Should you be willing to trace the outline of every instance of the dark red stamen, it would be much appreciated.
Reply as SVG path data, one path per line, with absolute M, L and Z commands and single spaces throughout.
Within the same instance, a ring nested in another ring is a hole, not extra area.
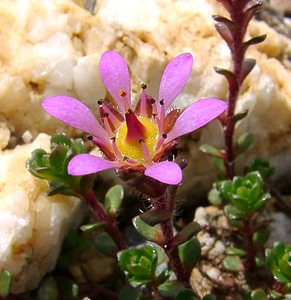
M 128 111 L 125 115 L 126 122 L 127 126 L 127 133 L 126 140 L 129 142 L 139 141 L 140 139 L 144 139 L 145 137 L 145 132 L 146 130 L 144 126 L 138 119 L 135 114 L 132 110 L 128 110 Z

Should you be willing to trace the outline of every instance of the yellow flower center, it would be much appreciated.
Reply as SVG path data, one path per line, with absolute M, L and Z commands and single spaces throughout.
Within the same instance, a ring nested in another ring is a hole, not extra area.
M 128 129 L 125 120 L 120 126 L 117 131 L 116 136 L 116 140 L 115 140 L 117 147 L 121 153 L 123 155 L 131 159 L 135 160 L 139 163 L 143 163 L 145 160 L 142 145 L 138 140 L 130 142 L 126 140 L 127 134 Z M 137 117 L 142 124 L 145 128 L 145 136 L 144 141 L 149 153 L 151 159 L 155 153 L 155 147 L 157 143 L 158 139 L 158 133 L 159 135 L 158 127 L 155 122 L 150 119 L 146 117 Z

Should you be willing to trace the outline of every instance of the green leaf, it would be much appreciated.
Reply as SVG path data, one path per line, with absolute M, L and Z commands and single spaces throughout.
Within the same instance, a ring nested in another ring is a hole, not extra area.
M 104 227 L 106 223 L 102 222 L 100 222 L 96 223 L 83 225 L 80 227 L 80 230 L 84 232 L 96 232 L 98 233 L 104 230 Z
M 2 270 L 0 273 L 0 296 L 2 297 L 6 297 L 9 295 L 13 279 L 12 273 L 10 271 L 6 270 Z
M 142 221 L 151 226 L 153 226 L 159 223 L 165 222 L 165 221 L 169 220 L 172 216 L 172 212 L 168 210 L 167 210 L 152 209 L 140 215 L 140 217 L 142 220 Z
M 179 245 L 185 242 L 190 239 L 201 230 L 201 226 L 196 222 L 191 222 L 182 229 L 174 238 L 172 243 L 175 246 Z
M 233 123 L 237 123 L 239 121 L 243 119 L 247 116 L 248 112 L 248 110 L 244 110 L 234 115 L 233 120 L 232 118 Z
M 105 196 L 105 200 L 104 205 L 107 212 L 111 215 L 116 216 L 122 203 L 122 202 L 124 195 L 124 191 L 122 185 L 115 185 L 108 190 Z
M 184 290 L 178 293 L 178 294 L 175 299 L 176 300 L 196 300 L 198 299 L 195 294 L 193 290 L 191 290 L 187 289 L 189 290 Z
M 232 272 L 237 272 L 242 270 L 242 264 L 240 259 L 239 256 L 228 256 L 224 258 L 223 263 L 224 268 Z
M 253 237 L 253 241 L 258 245 L 262 246 L 268 241 L 270 234 L 270 229 L 266 227 L 263 227 L 254 232 Z
M 127 273 L 129 282 L 136 284 L 145 284 L 149 283 L 154 280 L 158 257 L 157 253 L 154 247 L 149 245 L 142 245 L 144 246 L 132 248 L 120 251 L 118 254 L 118 259 L 121 270 Z
M 40 300 L 57 300 L 58 298 L 58 293 L 57 284 L 54 278 L 52 277 L 47 277 L 47 278 L 43 280 L 37 292 L 37 299 Z
M 168 281 L 158 286 L 158 289 L 162 297 L 166 297 L 173 298 L 177 296 L 181 291 L 185 290 L 185 288 L 182 283 L 179 283 L 175 281 Z
M 198 261 L 200 259 L 201 253 L 201 246 L 197 238 L 193 238 L 188 241 L 180 245 L 179 246 L 179 255 L 182 262 L 186 270 L 191 271 L 194 266 Z
M 49 156 L 49 160 L 51 168 L 62 174 L 67 174 L 67 170 L 66 170 L 64 162 L 66 158 L 68 152 L 68 148 L 67 148 L 63 146 L 59 145 L 55 147 L 54 148 Z
M 117 252 L 117 248 L 115 243 L 109 234 L 105 232 L 100 232 L 95 238 L 95 246 L 98 251 L 106 255 L 115 257 L 115 256 Z
M 239 209 L 232 205 L 226 205 L 224 209 L 224 211 L 227 217 L 231 220 L 240 220 L 244 219 L 244 215 Z
M 252 143 L 254 138 L 252 134 L 248 133 L 247 133 L 240 135 L 235 144 L 235 151 L 238 155 L 239 154 L 245 151 L 249 148 Z
M 164 243 L 164 237 L 162 232 L 161 227 L 159 224 L 154 226 L 151 226 L 145 223 L 140 217 L 139 215 L 132 220 L 134 226 L 140 235 L 147 240 L 150 241 L 157 243 L 159 245 L 163 245 Z
M 223 175 L 226 173 L 225 167 L 223 159 L 215 157 L 213 158 L 213 162 L 217 170 Z
M 253 290 L 251 293 L 251 300 L 267 300 L 267 296 L 265 292 L 263 291 L 265 290 L 259 289 L 255 289 L 257 290 Z
M 118 298 L 118 300 L 139 300 L 140 298 L 140 294 L 138 290 L 138 289 L 132 287 L 126 286 L 124 287 L 123 287 L 119 293 Z
M 56 146 L 61 145 L 69 147 L 67 148 L 71 147 L 72 143 L 70 138 L 63 133 L 61 134 L 56 134 L 52 136 L 50 142 L 51 146 L 51 150 L 53 150 Z
M 267 160 L 259 159 L 260 158 L 253 160 L 250 165 L 250 171 L 258 171 L 264 179 L 265 178 L 269 178 L 274 174 L 275 170 L 275 168 L 271 166 L 269 162 Z
M 206 154 L 207 154 L 214 157 L 221 158 L 219 159 L 223 158 L 223 156 L 221 150 L 220 150 L 215 147 L 208 144 L 202 144 L 199 148 L 199 150 Z
M 226 250 L 226 254 L 229 255 L 235 255 L 240 257 L 244 257 L 246 254 L 245 250 L 239 248 L 231 247 L 227 247 Z
M 220 195 L 220 193 L 216 188 L 212 188 L 208 194 L 208 200 L 212 205 L 219 206 L 221 205 L 223 201 Z

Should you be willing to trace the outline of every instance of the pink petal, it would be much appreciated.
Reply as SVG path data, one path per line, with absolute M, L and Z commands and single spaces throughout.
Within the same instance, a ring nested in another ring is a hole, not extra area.
M 54 97 L 48 97 L 42 101 L 42 106 L 44 110 L 54 117 L 75 128 L 79 129 L 88 133 L 93 136 L 108 140 L 108 135 L 104 128 L 99 124 L 91 110 L 88 107 L 78 100 L 70 97 L 64 96 L 56 96 Z
M 168 161 L 163 161 L 158 163 L 154 163 L 147 167 L 144 174 L 149 177 L 153 178 L 163 183 L 165 183 L 171 185 L 175 185 L 179 184 L 182 180 L 182 171 L 178 164 Z
M 159 100 L 164 100 L 165 110 L 169 107 L 181 91 L 185 85 L 190 75 L 192 67 L 193 61 L 193 56 L 189 53 L 184 53 L 179 55 L 170 61 L 167 65 L 162 76 L 159 92 Z
M 221 100 L 214 98 L 205 98 L 207 99 L 202 99 L 194 103 L 185 109 L 177 119 L 173 127 L 169 133 L 168 133 L 167 137 L 164 142 L 166 143 L 180 136 L 184 135 L 193 131 L 205 125 L 217 117 L 225 111 L 227 107 L 227 103 Z
M 111 95 L 117 102 L 120 109 L 124 112 L 130 107 L 131 91 L 130 74 L 127 65 L 122 56 L 117 53 L 113 51 L 106 51 L 101 57 L 99 67 L 101 78 L 106 88 Z M 123 98 L 119 93 L 123 91 L 127 94 Z
M 120 163 L 116 161 L 111 161 L 95 156 L 88 154 L 81 154 L 74 156 L 70 161 L 68 165 L 68 173 L 71 175 L 75 176 L 79 176 L 86 175 L 99 172 L 105 170 L 114 168 L 118 168 L 120 165 Z

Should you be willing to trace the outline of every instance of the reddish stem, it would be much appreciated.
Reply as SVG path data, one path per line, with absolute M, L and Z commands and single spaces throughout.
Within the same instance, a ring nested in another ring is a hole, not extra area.
M 186 271 L 180 259 L 179 255 L 178 246 L 173 244 L 174 233 L 173 232 L 173 218 L 170 219 L 161 223 L 161 226 L 165 241 L 165 243 L 163 246 L 164 250 L 168 257 L 170 267 L 176 275 L 178 281 L 182 283 L 185 287 L 190 288 L 190 285 L 189 281 L 190 277 L 190 272 Z M 174 205 L 175 199 L 173 195 L 169 192 L 169 188 L 167 188 L 163 195 L 159 198 L 153 199 L 153 204 L 155 209 L 158 209 L 171 211 L 172 215 L 174 215 L 174 211 L 175 207 Z
M 121 233 L 118 228 L 116 221 L 109 216 L 108 215 L 102 205 L 97 199 L 93 191 L 89 190 L 85 195 L 83 195 L 84 200 L 88 203 L 91 210 L 98 219 L 100 221 L 105 223 L 105 229 L 108 234 L 112 237 L 116 244 L 118 248 L 118 250 L 121 250 L 127 248 L 127 246 Z
M 233 138 L 234 134 L 235 124 L 233 121 L 237 101 L 241 85 L 242 85 L 242 69 L 244 58 L 244 52 L 245 54 L 243 43 L 244 35 L 245 31 L 243 27 L 244 20 L 243 9 L 243 5 L 240 1 L 236 1 L 234 5 L 234 9 L 230 13 L 231 20 L 233 21 L 237 29 L 233 32 L 233 47 L 231 52 L 232 62 L 232 71 L 235 76 L 237 80 L 237 84 L 229 84 L 228 102 L 229 106 L 226 112 L 226 119 L 224 125 L 225 154 L 224 163 L 226 171 L 226 176 L 230 179 L 234 178 L 235 172 L 235 160 L 236 156 L 234 148 Z
M 253 229 L 251 223 L 251 217 L 244 222 L 243 233 L 245 237 L 245 243 L 246 255 L 245 266 L 246 272 L 250 273 L 254 272 L 256 268 L 256 264 L 255 259 L 257 252 L 256 248 L 254 244 L 253 237 Z

